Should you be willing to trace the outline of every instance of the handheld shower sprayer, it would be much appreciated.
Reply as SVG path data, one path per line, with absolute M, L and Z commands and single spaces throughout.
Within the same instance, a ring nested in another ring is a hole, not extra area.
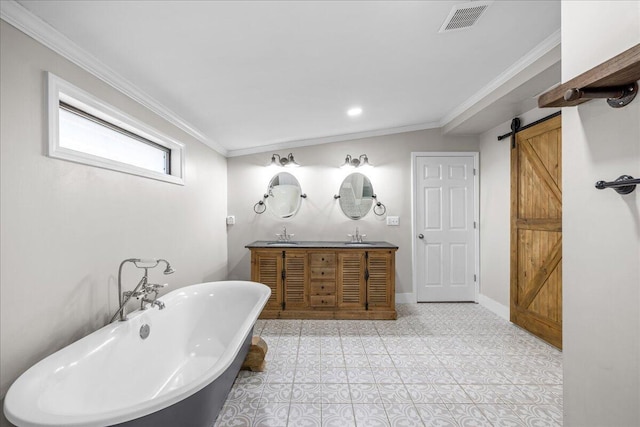
M 163 274 L 168 275 L 174 273 L 175 271 L 167 260 L 163 259 L 159 259 L 158 262 L 164 262 L 166 265 L 166 267 L 164 271 L 163 270 Z
M 157 266 L 160 262 L 164 262 L 166 264 L 166 268 L 162 273 L 166 275 L 174 273 L 175 271 L 167 260 L 163 259 L 133 259 L 131 260 L 137 268 L 153 268 Z

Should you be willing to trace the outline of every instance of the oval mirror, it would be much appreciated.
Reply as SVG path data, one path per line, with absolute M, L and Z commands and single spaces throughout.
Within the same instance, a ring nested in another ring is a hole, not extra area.
M 373 197 L 374 193 L 372 185 L 368 177 L 360 173 L 352 173 L 345 178 L 342 183 L 339 190 L 339 203 L 343 212 L 348 218 L 356 220 L 362 218 L 369 212 L 373 204 Z
M 292 174 L 285 172 L 280 172 L 271 179 L 268 186 L 266 203 L 267 209 L 279 218 L 288 218 L 294 216 L 301 206 L 301 196 L 302 192 L 299 182 Z

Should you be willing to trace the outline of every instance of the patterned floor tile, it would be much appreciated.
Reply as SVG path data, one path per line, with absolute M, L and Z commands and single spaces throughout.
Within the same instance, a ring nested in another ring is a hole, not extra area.
M 356 423 L 352 404 L 322 404 L 322 427 L 356 427 Z
M 377 404 L 382 402 L 378 389 L 377 385 L 373 383 L 367 384 L 349 384 L 349 387 L 351 395 L 352 403 L 357 404 Z
M 406 387 L 412 400 L 414 404 L 439 404 L 443 403 L 442 399 L 436 390 L 434 385 L 430 384 L 407 384 Z
M 262 373 L 242 371 L 238 376 L 215 423 L 216 427 L 292 426 L 301 427 L 449 426 L 547 427 L 562 425 L 562 353 L 478 305 L 445 303 L 441 304 L 397 304 L 398 317 L 396 321 L 306 320 L 258 320 L 253 334 L 261 335 L 268 345 L 266 370 Z
M 472 399 L 469 397 L 462 387 L 456 384 L 434 384 L 434 388 L 444 403 L 473 403 Z
M 461 386 L 474 404 L 504 404 L 505 402 L 501 397 L 507 393 L 504 388 L 512 389 L 516 389 L 516 386 L 492 385 L 463 385 Z
M 525 427 L 526 425 L 524 421 L 520 418 L 518 416 L 515 410 L 509 405 L 494 405 L 496 404 L 488 405 L 483 404 L 477 406 L 494 427 Z
M 290 402 L 292 398 L 292 389 L 293 385 L 290 383 L 266 383 L 263 389 L 262 397 L 266 400 L 270 402 L 281 402 L 283 403 Z
M 446 404 L 448 410 L 461 427 L 491 427 L 490 421 L 486 418 L 481 410 L 475 404 L 464 404 L 455 403 L 451 404 Z
M 321 372 L 320 368 L 316 367 L 310 368 L 299 368 L 295 369 L 295 374 L 294 383 L 298 384 L 301 383 L 321 383 Z
M 378 391 L 381 399 L 384 404 L 407 403 L 413 403 L 411 396 L 408 391 L 404 384 L 400 383 L 399 384 L 377 384 Z
M 404 383 L 402 379 L 396 368 L 375 368 L 377 369 L 372 369 L 374 377 L 376 383 L 400 384 Z
M 321 383 L 347 383 L 348 381 L 346 368 L 336 367 L 321 368 Z
M 516 405 L 515 410 L 518 416 L 524 421 L 526 425 L 531 427 L 546 426 L 550 426 L 550 427 L 562 425 L 562 410 L 558 407 L 554 405 Z
M 252 425 L 258 427 L 286 427 L 289 411 L 290 403 L 276 403 L 262 402 L 255 412 L 255 417 Z
M 396 367 L 392 359 L 389 355 L 385 354 L 367 354 L 367 358 L 370 365 L 372 369 L 382 368 L 384 367 L 391 368 Z
M 347 371 L 348 381 L 350 384 L 363 383 L 375 383 L 375 378 L 373 372 L 370 368 L 357 368 L 347 367 Z
M 353 407 L 356 424 L 357 426 L 376 427 L 391 427 L 383 405 L 381 404 L 354 404 Z
M 304 427 L 321 427 L 322 424 L 321 419 L 321 404 L 306 404 L 292 403 L 289 410 L 288 422 L 287 426 Z
M 322 402 L 322 388 L 320 383 L 297 383 L 293 385 L 291 393 L 291 402 L 300 403 L 316 403 L 318 404 Z
M 421 419 L 425 426 L 452 427 L 459 427 L 457 423 L 447 408 L 444 404 L 416 404 L 415 407 Z
M 241 402 L 229 402 L 227 401 L 221 410 L 214 425 L 216 427 L 248 427 L 253 425 L 253 421 L 258 407 L 252 408 L 248 405 L 245 405 Z
M 321 389 L 322 403 L 333 404 L 347 404 L 352 402 L 350 390 L 348 384 L 344 383 L 340 384 L 326 383 L 321 385 Z
M 390 425 L 393 427 L 416 427 L 424 425 L 420 416 L 417 410 L 413 404 L 393 403 L 395 404 L 386 404 L 384 405 Z
M 370 366 L 369 361 L 366 355 L 358 354 L 344 354 L 344 360 L 346 367 L 351 368 L 369 368 Z

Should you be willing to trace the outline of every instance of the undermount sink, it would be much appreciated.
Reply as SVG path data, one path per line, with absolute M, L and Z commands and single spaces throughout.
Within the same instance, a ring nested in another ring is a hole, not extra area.
M 367 242 L 344 242 L 344 245 L 349 246 L 375 246 L 375 243 Z
M 296 245 L 299 243 L 290 241 L 291 242 L 278 241 L 275 241 L 271 242 L 267 242 L 267 245 L 272 246 L 287 246 Z

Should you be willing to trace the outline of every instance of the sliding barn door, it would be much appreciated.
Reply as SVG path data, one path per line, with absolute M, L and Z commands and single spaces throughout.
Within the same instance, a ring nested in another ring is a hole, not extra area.
M 516 143 L 511 153 L 511 321 L 557 347 L 562 349 L 562 201 L 561 178 L 561 117 L 557 116 L 516 134 Z

